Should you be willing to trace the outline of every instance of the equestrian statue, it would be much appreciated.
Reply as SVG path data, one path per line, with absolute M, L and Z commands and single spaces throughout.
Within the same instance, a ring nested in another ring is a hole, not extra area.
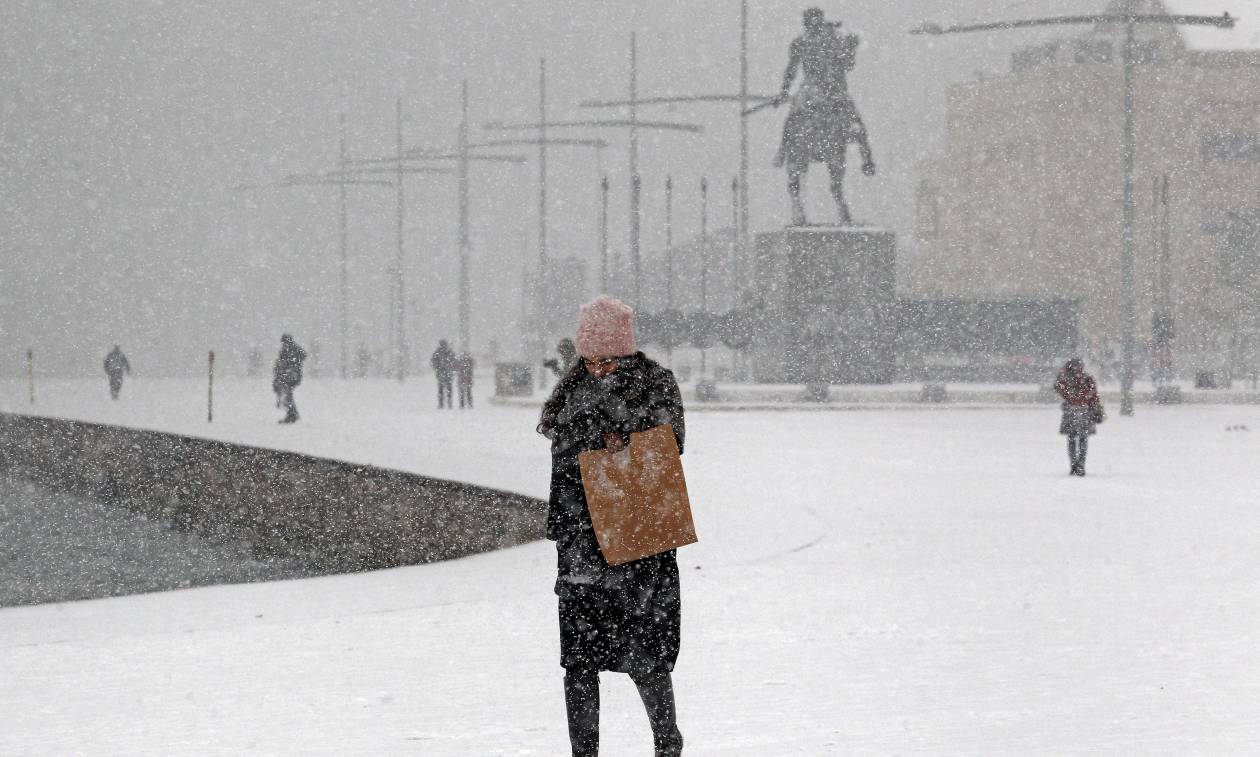
M 791 42 L 789 61 L 778 96 L 749 111 L 792 102 L 784 124 L 780 146 L 774 165 L 786 167 L 793 226 L 806 225 L 806 216 L 801 197 L 801 181 L 812 161 L 827 164 L 830 176 L 830 189 L 836 203 L 839 226 L 852 225 L 852 220 L 843 192 L 847 148 L 850 142 L 857 144 L 862 158 L 862 172 L 873 177 L 876 169 L 865 126 L 848 91 L 846 74 L 855 67 L 858 36 L 850 34 L 838 35 L 839 22 L 827 22 L 819 7 L 805 10 L 803 18 L 804 33 Z M 794 96 L 790 92 L 799 67 L 803 73 L 803 81 Z

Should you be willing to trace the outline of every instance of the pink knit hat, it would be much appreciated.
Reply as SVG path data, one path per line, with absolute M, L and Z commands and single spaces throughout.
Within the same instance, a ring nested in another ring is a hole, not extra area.
M 632 324 L 634 309 L 616 299 L 603 294 L 591 302 L 581 306 L 575 342 L 575 346 L 579 355 L 586 358 L 597 357 L 618 357 L 632 355 L 637 351 Z

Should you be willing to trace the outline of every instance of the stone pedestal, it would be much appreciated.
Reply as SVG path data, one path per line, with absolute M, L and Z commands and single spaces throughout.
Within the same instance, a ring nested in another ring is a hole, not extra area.
M 765 383 L 889 383 L 894 369 L 895 269 L 896 241 L 893 232 L 875 228 L 849 227 L 792 227 L 756 236 L 756 284 L 764 305 L 766 318 L 753 343 L 755 381 Z

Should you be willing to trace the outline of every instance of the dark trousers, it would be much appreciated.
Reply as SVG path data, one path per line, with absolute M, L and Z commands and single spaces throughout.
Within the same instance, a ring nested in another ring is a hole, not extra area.
M 1079 435 L 1069 435 L 1067 441 L 1068 451 L 1072 472 L 1078 474 L 1083 474 L 1085 466 L 1086 457 L 1088 446 L 1088 434 L 1081 434 Z
M 109 374 L 109 386 L 111 398 L 116 400 L 119 396 L 123 381 L 123 378 L 121 374 Z
M 600 701 L 598 672 L 593 670 L 567 669 L 564 678 L 566 710 L 573 757 L 597 757 L 599 745 L 599 723 Z M 677 727 L 675 702 L 671 674 L 667 673 L 631 674 L 643 702 L 652 728 L 656 757 L 678 757 L 681 753 L 683 738 Z
M 278 405 L 286 410 L 286 414 L 282 422 L 291 423 L 296 421 L 299 417 L 294 398 L 294 387 L 286 384 L 282 384 L 277 386 Z
M 438 408 L 453 407 L 452 396 L 452 378 L 449 376 L 444 376 L 438 375 Z
M 459 407 L 462 408 L 467 407 L 471 409 L 473 405 L 472 394 L 472 384 L 459 383 Z

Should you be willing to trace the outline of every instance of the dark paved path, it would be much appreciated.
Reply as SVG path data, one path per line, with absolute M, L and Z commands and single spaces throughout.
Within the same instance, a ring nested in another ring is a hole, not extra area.
M 209 585 L 299 577 L 307 574 L 296 562 L 284 560 L 257 561 L 243 542 L 215 542 L 173 530 L 135 514 L 85 499 L 47 491 L 24 482 L 0 478 L 0 607 L 96 598 Z

